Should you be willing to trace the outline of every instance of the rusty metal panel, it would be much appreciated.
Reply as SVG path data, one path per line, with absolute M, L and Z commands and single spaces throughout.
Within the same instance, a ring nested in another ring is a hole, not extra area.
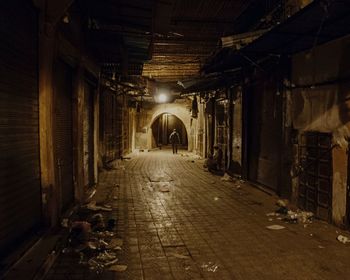
M 67 210 L 69 206 L 73 203 L 74 197 L 73 170 L 73 139 L 72 133 L 73 129 L 72 118 L 72 69 L 60 59 L 55 62 L 54 74 L 55 107 L 55 150 L 56 168 L 58 176 L 58 183 L 60 187 L 61 199 L 61 206 L 63 211 Z
M 299 177 L 299 181 L 298 202 L 300 207 L 306 210 L 315 213 L 318 218 L 329 221 L 331 220 L 332 206 L 332 138 L 331 134 L 316 132 L 306 132 L 301 135 L 299 150 L 299 160 L 301 168 L 301 173 Z
M 11 1 L 0 1 L 0 35 L 1 39 L 0 48 L 0 171 L 0 258 L 6 256 L 30 236 L 29 234 L 39 228 L 41 221 L 41 196 L 39 150 L 38 77 L 38 34 L 37 13 L 29 1 L 15 0 Z

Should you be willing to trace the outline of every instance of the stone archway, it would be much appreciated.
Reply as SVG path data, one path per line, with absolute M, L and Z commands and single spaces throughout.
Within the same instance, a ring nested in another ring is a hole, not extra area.
M 190 114 L 186 108 L 183 104 L 161 104 L 156 106 L 153 110 L 151 119 L 147 126 L 147 143 L 148 149 L 152 149 L 152 125 L 157 118 L 163 114 L 171 114 L 177 117 L 184 125 L 186 129 L 188 144 L 188 151 L 191 151 L 193 146 L 193 141 L 191 131 L 191 118 Z
M 172 114 L 167 113 L 163 113 L 156 118 L 151 125 L 152 137 L 152 148 L 166 146 L 170 145 L 169 136 L 175 128 L 179 134 L 180 140 L 179 147 L 187 150 L 188 146 L 188 139 L 187 130 L 184 123 L 176 116 Z

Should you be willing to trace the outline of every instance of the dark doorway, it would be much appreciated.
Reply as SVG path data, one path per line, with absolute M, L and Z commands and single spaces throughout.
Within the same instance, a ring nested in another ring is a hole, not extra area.
M 73 170 L 73 138 L 72 133 L 73 129 L 72 114 L 72 70 L 69 65 L 60 60 L 56 60 L 54 69 L 55 85 L 55 117 L 56 115 L 55 124 L 55 150 L 56 166 L 58 177 L 58 183 L 60 187 L 62 208 L 62 211 L 67 210 L 69 206 L 73 203 L 74 197 Z
M 153 146 L 158 147 L 167 146 L 165 145 L 170 145 L 169 140 L 169 136 L 174 129 L 176 129 L 180 136 L 181 148 L 187 149 L 188 141 L 186 129 L 182 121 L 174 115 L 166 113 L 163 113 L 154 121 L 151 127 L 153 136 Z
M 247 166 L 247 175 L 249 180 L 256 182 L 278 192 L 279 179 L 280 173 L 281 136 L 282 120 L 282 103 L 281 98 L 277 93 L 276 85 L 269 81 L 264 81 L 258 84 L 250 86 L 245 93 L 245 104 L 248 108 L 244 109 L 250 113 L 245 116 L 246 135 L 245 138 L 247 142 L 246 150 L 248 163 Z

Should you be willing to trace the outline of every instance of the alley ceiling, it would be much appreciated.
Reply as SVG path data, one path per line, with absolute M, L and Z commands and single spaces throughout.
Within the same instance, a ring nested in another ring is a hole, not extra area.
M 184 80 L 198 76 L 199 71 L 205 60 L 217 47 L 220 37 L 232 34 L 235 26 L 235 21 L 247 7 L 251 1 L 236 0 L 108 0 L 81 0 L 80 5 L 83 9 L 87 25 L 86 39 L 88 47 L 92 50 L 106 73 L 127 76 L 144 76 L 160 83 L 166 83 Z

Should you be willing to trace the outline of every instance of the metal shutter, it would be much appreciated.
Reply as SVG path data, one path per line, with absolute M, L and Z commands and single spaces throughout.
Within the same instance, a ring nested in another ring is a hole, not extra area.
M 72 71 L 70 67 L 61 60 L 57 60 L 54 68 L 55 90 L 55 148 L 56 168 L 58 176 L 58 182 L 60 186 L 61 200 L 62 210 L 65 211 L 72 204 L 74 197 L 73 172 L 72 125 Z
M 28 1 L 12 0 L 10 1 L 1 1 L 0 6 L 0 94 L 0 257 L 5 256 L 29 236 L 28 234 L 36 230 L 41 222 L 41 196 L 39 154 L 39 125 L 38 102 L 38 32 L 37 13 Z

